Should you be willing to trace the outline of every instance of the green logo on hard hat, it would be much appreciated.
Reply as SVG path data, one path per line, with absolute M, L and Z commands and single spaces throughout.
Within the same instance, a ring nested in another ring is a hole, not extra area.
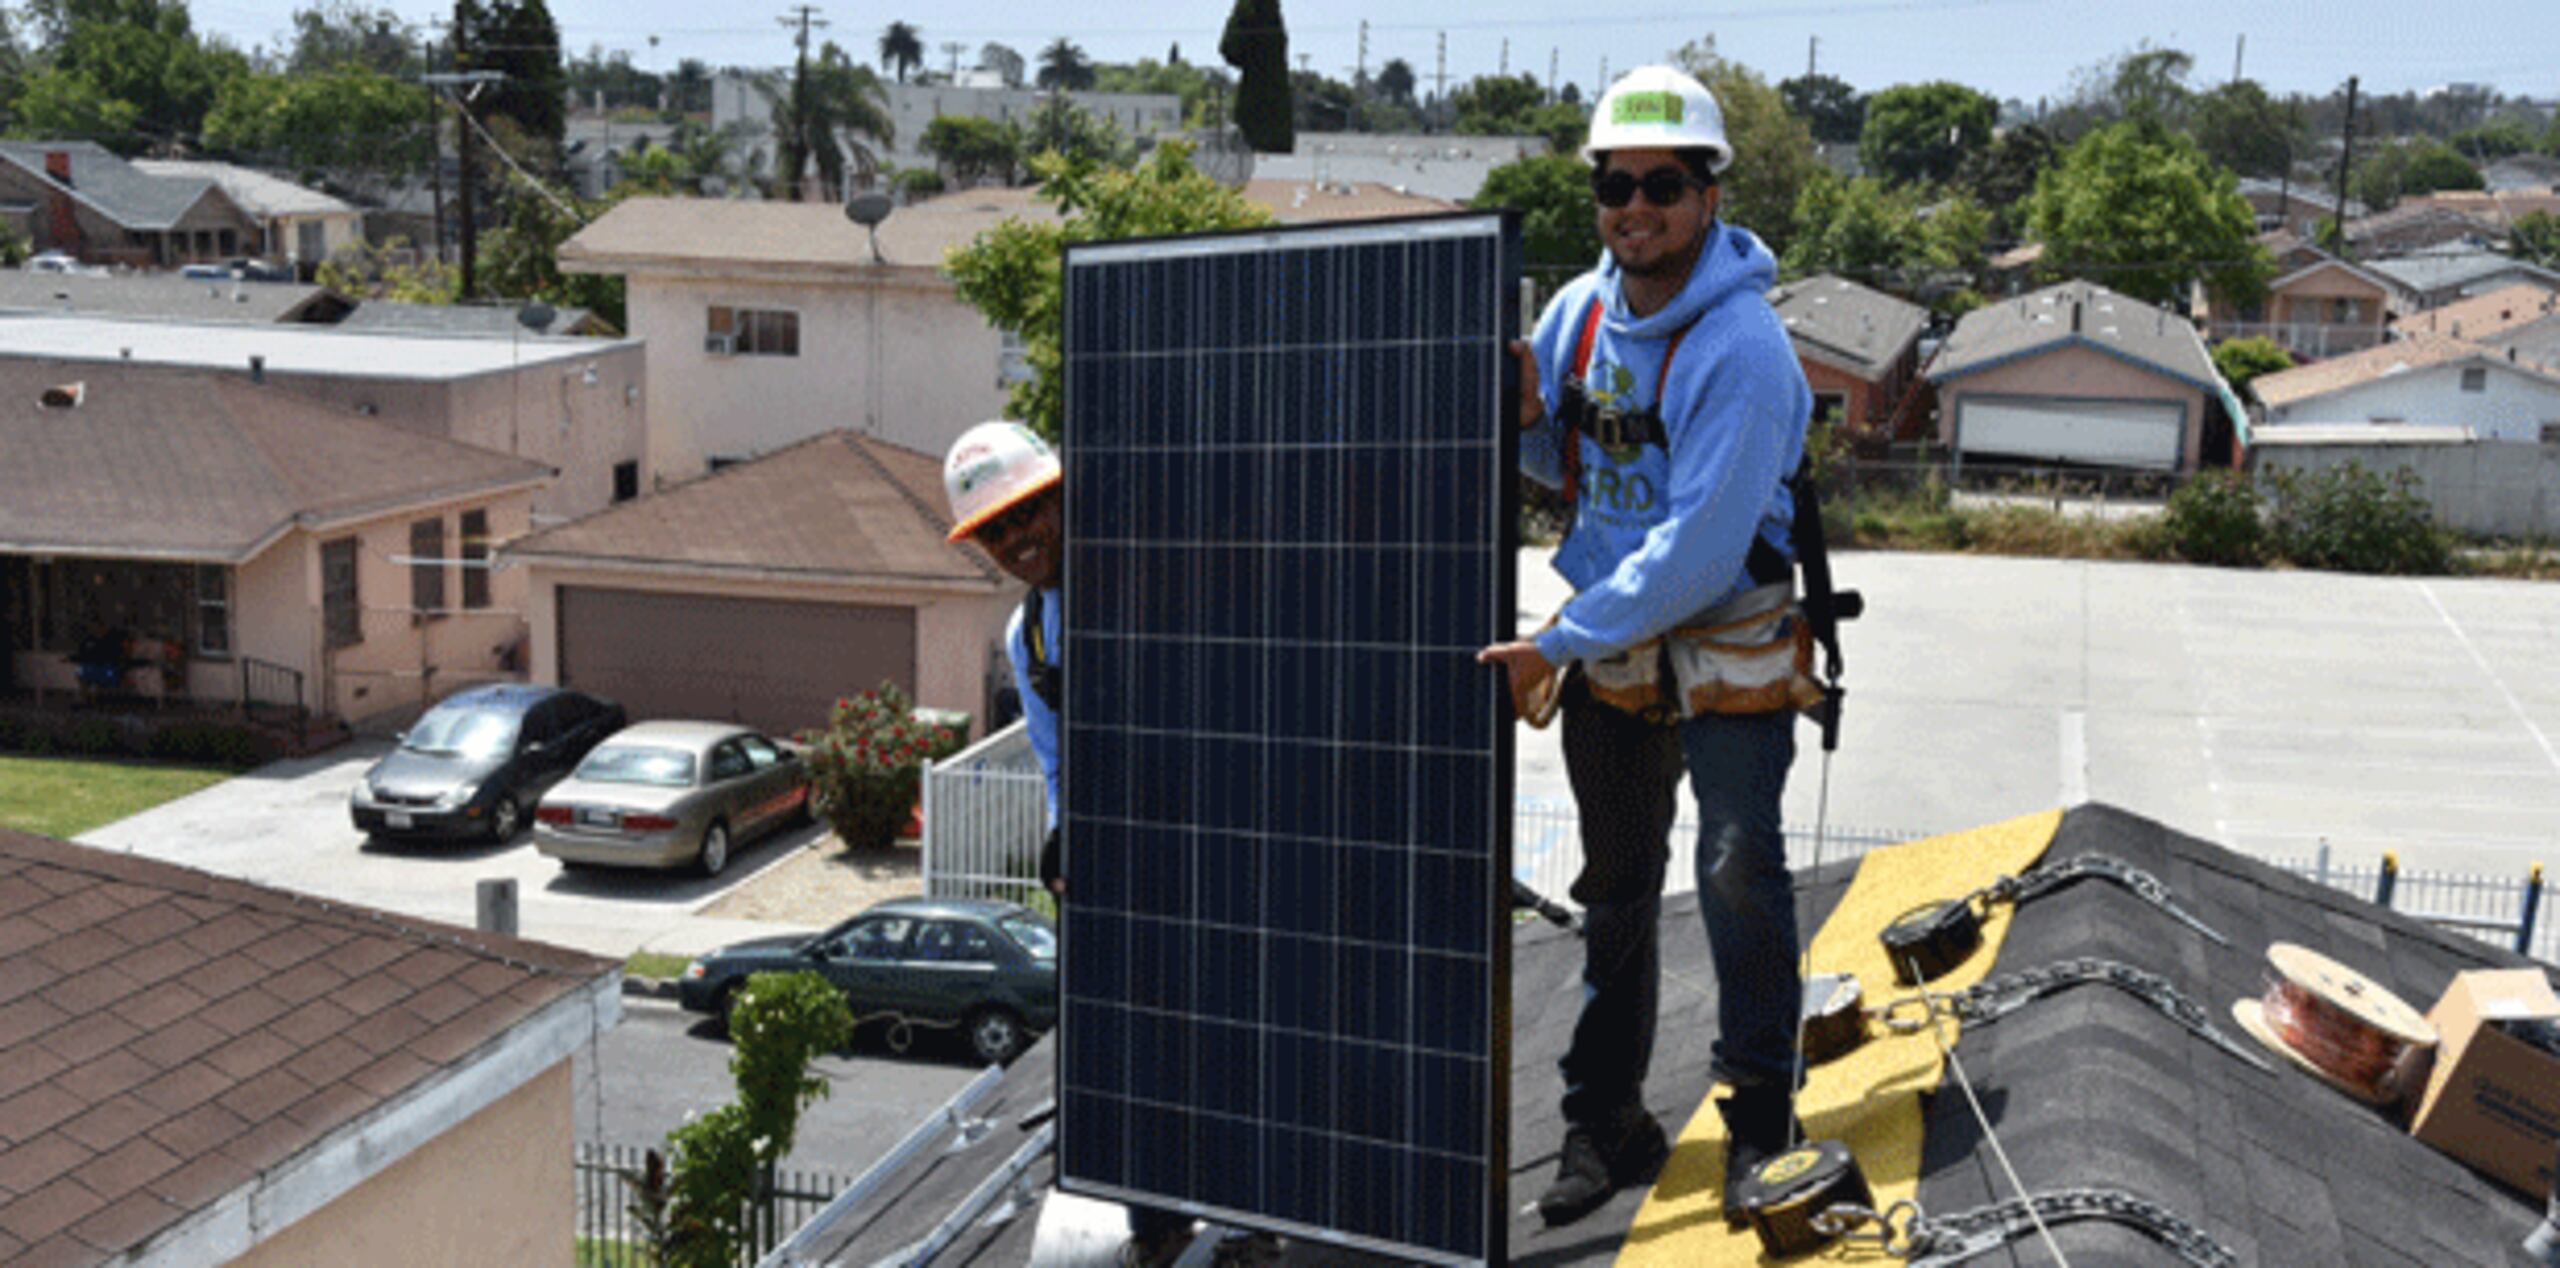
M 1670 92 L 1630 92 L 1619 95 L 1612 103 L 1612 122 L 1616 124 L 1646 124 L 1679 125 L 1684 121 L 1684 102 L 1678 94 Z

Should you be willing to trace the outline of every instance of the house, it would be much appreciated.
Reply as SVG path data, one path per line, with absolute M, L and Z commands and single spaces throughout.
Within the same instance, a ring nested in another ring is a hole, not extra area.
M 2187 320 L 2084 281 L 2069 281 L 2013 299 L 2003 299 L 1964 315 L 1926 374 L 1940 396 L 1938 439 L 1958 460 L 2078 464 L 2188 473 L 2230 461 L 2246 415 L 2215 368 L 2199 336 Z
M 102 276 L 0 269 L 0 312 L 62 314 L 172 321 L 257 325 L 287 323 L 330 325 L 341 320 L 356 307 L 356 301 L 316 284 L 190 279 L 167 273 L 124 273 Z
M 1266 180 L 1332 185 L 1375 185 L 1462 205 L 1475 197 L 1493 168 L 1549 151 L 1544 138 L 1402 134 L 1326 133 L 1301 131 L 1290 154 L 1253 154 L 1251 172 L 1257 183 Z
M 2531 282 L 2520 282 L 2408 316 L 2398 324 L 2403 334 L 2424 332 L 2489 345 L 2500 335 L 2560 313 L 2560 291 Z
M 2299 183 L 2244 176 L 2237 179 L 2237 190 L 2251 205 L 2261 232 L 2281 229 L 2307 237 L 2316 237 L 2321 222 L 2340 219 L 2338 200 L 2331 191 Z M 2357 200 L 2346 201 L 2344 218 L 2350 222 L 2368 214 L 2367 208 Z
M 0 368 L 0 528 L 0 637 L 18 686 L 65 693 L 82 690 L 80 656 L 102 636 L 123 640 L 119 681 L 95 686 L 184 700 L 277 704 L 353 721 L 417 706 L 472 680 L 505 674 L 523 637 L 524 578 L 484 567 L 494 546 L 528 531 L 535 494 L 555 477 L 551 467 L 354 415 L 249 375 L 11 357 Z
M 2424 249 L 2455 244 L 2483 248 L 2502 235 L 2501 227 L 2478 213 L 2481 209 L 2452 206 L 2429 199 L 2408 199 L 2390 209 L 2348 222 L 2345 231 L 2347 245 L 2358 257 L 2386 257 L 2404 255 Z
M 1900 423 L 1925 424 L 1928 410 L 1912 398 L 1920 366 L 1918 343 L 1928 321 L 1927 310 L 1860 284 L 1827 274 L 1776 287 L 1768 298 L 1785 325 L 1815 397 L 1814 419 L 1899 440 Z
M 936 160 L 921 149 L 921 139 L 935 118 L 946 116 L 975 117 L 1003 123 L 1022 123 L 1054 95 L 1037 87 L 974 87 L 946 83 L 881 83 L 893 139 L 887 146 L 872 145 L 882 167 L 933 168 Z M 715 76 L 712 86 L 712 127 L 719 132 L 737 128 L 742 135 L 741 150 L 771 156 L 774 94 L 787 90 L 788 68 L 770 72 L 727 70 Z M 1120 94 L 1077 91 L 1063 94 L 1064 99 L 1132 139 L 1149 139 L 1177 132 L 1184 126 L 1181 97 L 1173 94 Z
M 358 304 L 334 324 L 346 331 L 463 335 L 505 339 L 533 336 L 612 338 L 618 333 L 598 313 L 579 307 L 532 306 L 513 303 L 432 304 L 369 298 Z M 528 326 L 525 320 L 528 306 L 536 318 L 548 311 L 549 318 Z
M 225 260 L 250 253 L 262 240 L 261 226 L 213 181 L 202 177 L 166 177 L 149 174 L 90 141 L 0 141 L 0 220 L 10 224 L 38 252 L 59 251 L 88 263 L 171 269 L 188 262 Z
M 2560 217 L 2560 192 L 2547 187 L 2506 189 L 2438 191 L 2411 201 L 2448 209 L 2468 216 L 2492 227 L 2496 237 L 2505 237 L 2524 216 L 2537 212 Z
M 2560 158 L 2534 153 L 2520 153 L 2492 160 L 2481 168 L 2487 191 L 2493 194 L 2505 193 L 2550 194 L 2560 183 Z
M 539 523 L 559 522 L 640 493 L 647 435 L 642 344 L 637 341 L 376 333 L 303 325 L 251 325 L 0 314 L 0 364 L 14 358 L 94 364 L 90 378 L 125 362 L 237 374 L 253 368 L 271 387 L 349 418 L 372 419 L 419 434 L 528 458 L 559 473 L 559 480 L 537 492 L 532 510 Z
M 735 720 L 783 734 L 824 725 L 834 699 L 892 680 L 921 704 L 989 717 L 995 688 L 1011 683 L 997 644 L 1019 589 L 972 546 L 947 544 L 940 457 L 838 429 L 509 545 L 502 558 L 529 581 L 533 679 L 616 698 L 633 715 Z
M 2266 299 L 2243 307 L 2210 296 L 2205 306 L 2208 336 L 2214 340 L 2254 337 L 2270 338 L 2298 358 L 2325 358 L 2373 346 L 2386 338 L 2395 283 L 2366 267 L 2296 243 L 2280 268 L 2286 269 L 2268 284 Z
M 363 243 L 362 211 L 343 200 L 267 173 L 227 163 L 207 161 L 135 159 L 135 169 L 162 178 L 210 180 L 260 225 L 261 239 L 255 248 L 242 252 L 291 266 L 299 279 L 311 280 L 320 264 L 342 250 Z
M 621 1017 L 617 963 L 502 935 L 475 932 L 237 881 L 144 857 L 0 829 L 0 1017 L 0 1260 L 27 1265 L 505 1264 L 570 1268 L 576 1256 L 572 1057 Z
M 2525 282 L 2560 291 L 2560 272 L 2487 249 L 2448 245 L 2393 258 L 2370 261 L 2368 267 L 2394 284 L 2401 312 L 2418 312 Z
M 2258 377 L 2251 386 L 2265 412 L 2260 425 L 2270 433 L 2292 424 L 2418 424 L 2462 427 L 2481 440 L 2560 442 L 2560 376 L 2468 341 L 2443 335 L 2420 333 L 2350 356 Z
M 2560 372 L 2560 313 L 2500 332 L 2489 341 L 2501 351 L 2524 363 Z
M 1338 222 L 1447 213 L 1461 209 L 1457 202 L 1395 186 L 1339 180 L 1297 180 L 1257 175 L 1239 190 L 1244 200 L 1266 209 L 1278 223 L 1292 225 Z

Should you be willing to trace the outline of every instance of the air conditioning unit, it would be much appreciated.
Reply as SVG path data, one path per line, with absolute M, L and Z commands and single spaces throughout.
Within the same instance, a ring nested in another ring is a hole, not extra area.
M 737 351 L 737 335 L 729 333 L 715 333 L 706 335 L 704 347 L 707 354 L 718 356 L 734 356 Z

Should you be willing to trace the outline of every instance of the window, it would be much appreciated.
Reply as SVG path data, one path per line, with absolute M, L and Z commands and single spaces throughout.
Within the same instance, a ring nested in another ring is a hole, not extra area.
M 2560 421 L 2543 422 L 2540 429 L 2540 443 L 2547 446 L 2560 445 Z
M 858 960 L 893 960 L 901 955 L 908 940 L 913 921 L 902 917 L 884 917 L 857 924 L 847 934 L 843 945 L 849 957 Z
M 197 650 L 200 654 L 213 657 L 228 657 L 231 652 L 231 629 L 229 583 L 229 569 L 218 565 L 199 565 L 196 570 Z
M 2460 391 L 2467 393 L 2481 393 L 2486 391 L 2486 367 L 2473 366 L 2462 370 L 2460 385 Z
M 767 738 L 760 736 L 742 737 L 739 742 L 753 768 L 759 770 L 769 769 L 781 761 L 781 751 Z
M 752 768 L 746 754 L 735 740 L 722 743 L 712 751 L 710 763 L 710 778 L 715 781 L 739 778 L 749 774 Z
M 342 538 L 322 544 L 323 613 L 326 644 L 333 649 L 363 642 L 361 611 L 359 603 L 357 541 L 353 538 Z
M 639 465 L 637 461 L 625 461 L 614 465 L 612 474 L 613 484 L 612 501 L 616 503 L 632 500 L 639 495 Z
M 920 923 L 913 937 L 914 949 L 908 958 L 918 961 L 959 964 L 991 964 L 996 958 L 994 943 L 982 929 L 974 925 L 953 921 L 929 921 Z
M 296 254 L 299 263 L 318 264 L 325 255 L 325 225 L 318 221 L 304 221 L 296 225 Z
M 443 524 L 441 518 L 413 521 L 410 531 L 409 549 L 411 568 L 413 620 L 421 622 L 441 618 L 444 604 Z
M 488 567 L 490 548 L 487 510 L 483 509 L 463 512 L 459 524 L 460 544 L 462 605 L 466 609 L 484 609 L 491 605 L 491 573 Z
M 796 357 L 799 353 L 799 326 L 797 312 L 712 306 L 708 310 L 708 346 L 716 352 L 725 338 L 728 354 Z

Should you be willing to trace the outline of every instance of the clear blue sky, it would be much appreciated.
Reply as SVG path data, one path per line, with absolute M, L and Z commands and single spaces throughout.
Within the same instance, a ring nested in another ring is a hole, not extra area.
M 1905 81 L 1948 78 L 2025 102 L 2066 94 L 2074 71 L 2148 42 L 2194 53 L 2200 84 L 2229 77 L 2237 39 L 2246 36 L 2244 71 L 2277 91 L 2326 92 L 2358 74 L 2369 91 L 2421 90 L 2447 82 L 2486 82 L 2509 94 L 2560 98 L 2560 0 L 1705 0 L 1401 0 L 1282 0 L 1293 52 L 1346 79 L 1356 59 L 1360 22 L 1369 21 L 1369 67 L 1402 56 L 1429 86 L 1443 30 L 1451 83 L 1496 69 L 1508 39 L 1510 69 L 1546 76 L 1552 49 L 1561 79 L 1591 87 L 1605 58 L 1614 75 L 1712 32 L 1722 52 L 1776 80 L 1803 72 L 1814 38 L 1820 67 L 1865 91 Z M 936 66 L 945 40 L 964 42 L 966 66 L 981 43 L 1000 40 L 1029 56 L 1058 35 L 1068 35 L 1099 61 L 1160 57 L 1178 40 L 1188 61 L 1212 61 L 1229 0 L 1142 3 L 1137 0 L 902 0 L 857 4 L 819 4 L 828 35 L 868 60 L 886 23 L 903 19 L 918 27 Z M 568 48 L 629 48 L 636 62 L 665 70 L 687 55 L 716 64 L 776 65 L 790 58 L 781 0 L 704 5 L 696 0 L 550 0 Z M 198 0 L 196 23 L 245 45 L 277 43 L 300 0 Z M 451 5 L 389 0 L 412 21 L 448 14 Z

